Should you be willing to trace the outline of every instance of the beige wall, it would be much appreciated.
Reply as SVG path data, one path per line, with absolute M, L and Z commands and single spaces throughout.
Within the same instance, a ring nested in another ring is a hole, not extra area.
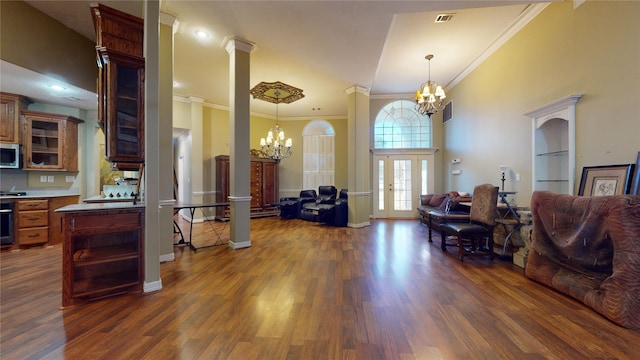
M 500 184 L 499 164 L 507 164 L 514 170 L 505 185 L 505 189 L 518 191 L 517 202 L 522 205 L 529 205 L 532 191 L 531 120 L 522 114 L 572 94 L 583 94 L 576 107 L 576 190 L 578 186 L 583 166 L 590 166 L 635 163 L 640 146 L 640 39 L 638 24 L 640 17 L 640 2 L 622 1 L 606 2 L 588 1 L 574 10 L 571 1 L 552 4 L 461 82 L 449 91 L 448 95 L 453 101 L 453 118 L 444 125 L 443 171 L 445 190 L 472 191 L 475 184 L 487 183 Z M 452 158 L 461 158 L 462 175 L 450 175 Z M 521 174 L 521 181 L 515 181 L 515 173 Z
M 21 1 L 0 1 L 0 55 L 2 59 L 9 62 L 42 74 L 55 74 L 62 77 L 65 82 L 93 92 L 96 91 L 97 68 L 96 63 L 95 42 L 82 36 L 34 8 Z M 87 16 L 90 16 L 90 9 L 87 2 Z M 41 56 L 34 56 L 35 51 Z
M 203 192 L 212 194 L 215 190 L 215 156 L 220 155 L 228 155 L 230 146 L 229 111 L 206 104 L 203 108 Z M 280 196 L 297 196 L 302 188 L 303 177 L 302 134 L 304 128 L 311 120 L 280 120 L 279 124 L 285 131 L 286 136 L 292 138 L 293 146 L 293 153 L 291 157 L 280 161 Z M 335 186 L 339 189 L 347 187 L 347 119 L 327 120 L 332 125 L 336 133 L 335 144 Z M 275 125 L 275 119 L 253 115 L 251 116 L 250 145 L 252 149 L 259 149 L 260 138 L 265 136 L 269 129 Z M 174 128 L 191 129 L 191 116 L 189 103 L 181 100 L 174 100 L 173 113 L 174 119 L 173 124 Z

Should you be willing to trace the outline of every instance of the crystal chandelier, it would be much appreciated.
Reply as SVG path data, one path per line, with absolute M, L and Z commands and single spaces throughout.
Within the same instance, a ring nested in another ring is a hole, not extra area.
M 433 57 L 431 54 L 425 57 L 429 63 L 429 77 L 427 82 L 423 83 L 418 91 L 416 91 L 416 105 L 415 110 L 419 112 L 422 115 L 426 115 L 430 117 L 433 114 L 442 109 L 446 95 L 442 87 L 430 79 L 430 62 Z
M 284 130 L 278 125 L 278 103 L 291 103 L 304 97 L 302 90 L 278 81 L 273 83 L 262 82 L 255 86 L 250 92 L 254 98 L 277 104 L 276 105 L 276 123 L 274 127 L 269 130 L 266 138 L 260 138 L 260 144 L 261 148 L 260 153 L 261 157 L 279 160 L 292 156 L 292 139 L 285 137 Z
M 273 159 L 278 160 L 292 156 L 291 146 L 292 148 L 292 138 L 285 139 L 285 134 L 283 129 L 278 126 L 278 103 L 276 100 L 276 125 L 269 130 L 266 139 L 261 137 L 260 141 L 261 151 L 264 156 Z M 278 100 L 281 94 L 279 90 L 275 90 L 274 94 Z

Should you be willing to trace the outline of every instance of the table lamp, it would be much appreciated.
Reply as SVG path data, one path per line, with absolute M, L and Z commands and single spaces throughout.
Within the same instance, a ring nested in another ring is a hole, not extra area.
M 509 167 L 506 165 L 499 165 L 499 168 L 502 172 L 501 183 L 502 181 L 501 191 L 504 191 L 505 176 L 505 172 L 507 171 Z

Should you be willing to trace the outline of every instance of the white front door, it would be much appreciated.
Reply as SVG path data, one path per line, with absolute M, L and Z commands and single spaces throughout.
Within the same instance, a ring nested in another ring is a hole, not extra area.
M 433 192 L 433 154 L 378 154 L 373 154 L 373 215 L 377 218 L 417 218 L 418 195 Z

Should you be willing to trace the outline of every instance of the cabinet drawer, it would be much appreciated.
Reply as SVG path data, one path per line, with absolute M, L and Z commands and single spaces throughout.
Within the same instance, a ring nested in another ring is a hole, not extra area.
M 70 219 L 72 231 L 78 231 L 90 229 L 101 229 L 101 231 L 105 231 L 109 230 L 116 231 L 120 229 L 134 229 L 143 226 L 142 216 L 143 212 L 141 211 L 134 212 L 130 212 L 115 214 L 108 214 L 108 217 L 103 214 L 93 214 L 85 216 L 75 216 Z
M 18 212 L 18 228 L 25 228 L 47 226 L 48 224 L 48 218 L 49 214 L 48 210 L 39 210 L 35 211 L 22 211 Z
M 18 229 L 18 244 L 23 245 L 35 244 L 39 244 L 48 242 L 48 227 L 41 227 L 26 229 Z
M 44 199 L 45 200 L 22 200 L 18 201 L 18 206 L 17 206 L 19 211 L 40 210 L 48 210 L 48 200 Z

